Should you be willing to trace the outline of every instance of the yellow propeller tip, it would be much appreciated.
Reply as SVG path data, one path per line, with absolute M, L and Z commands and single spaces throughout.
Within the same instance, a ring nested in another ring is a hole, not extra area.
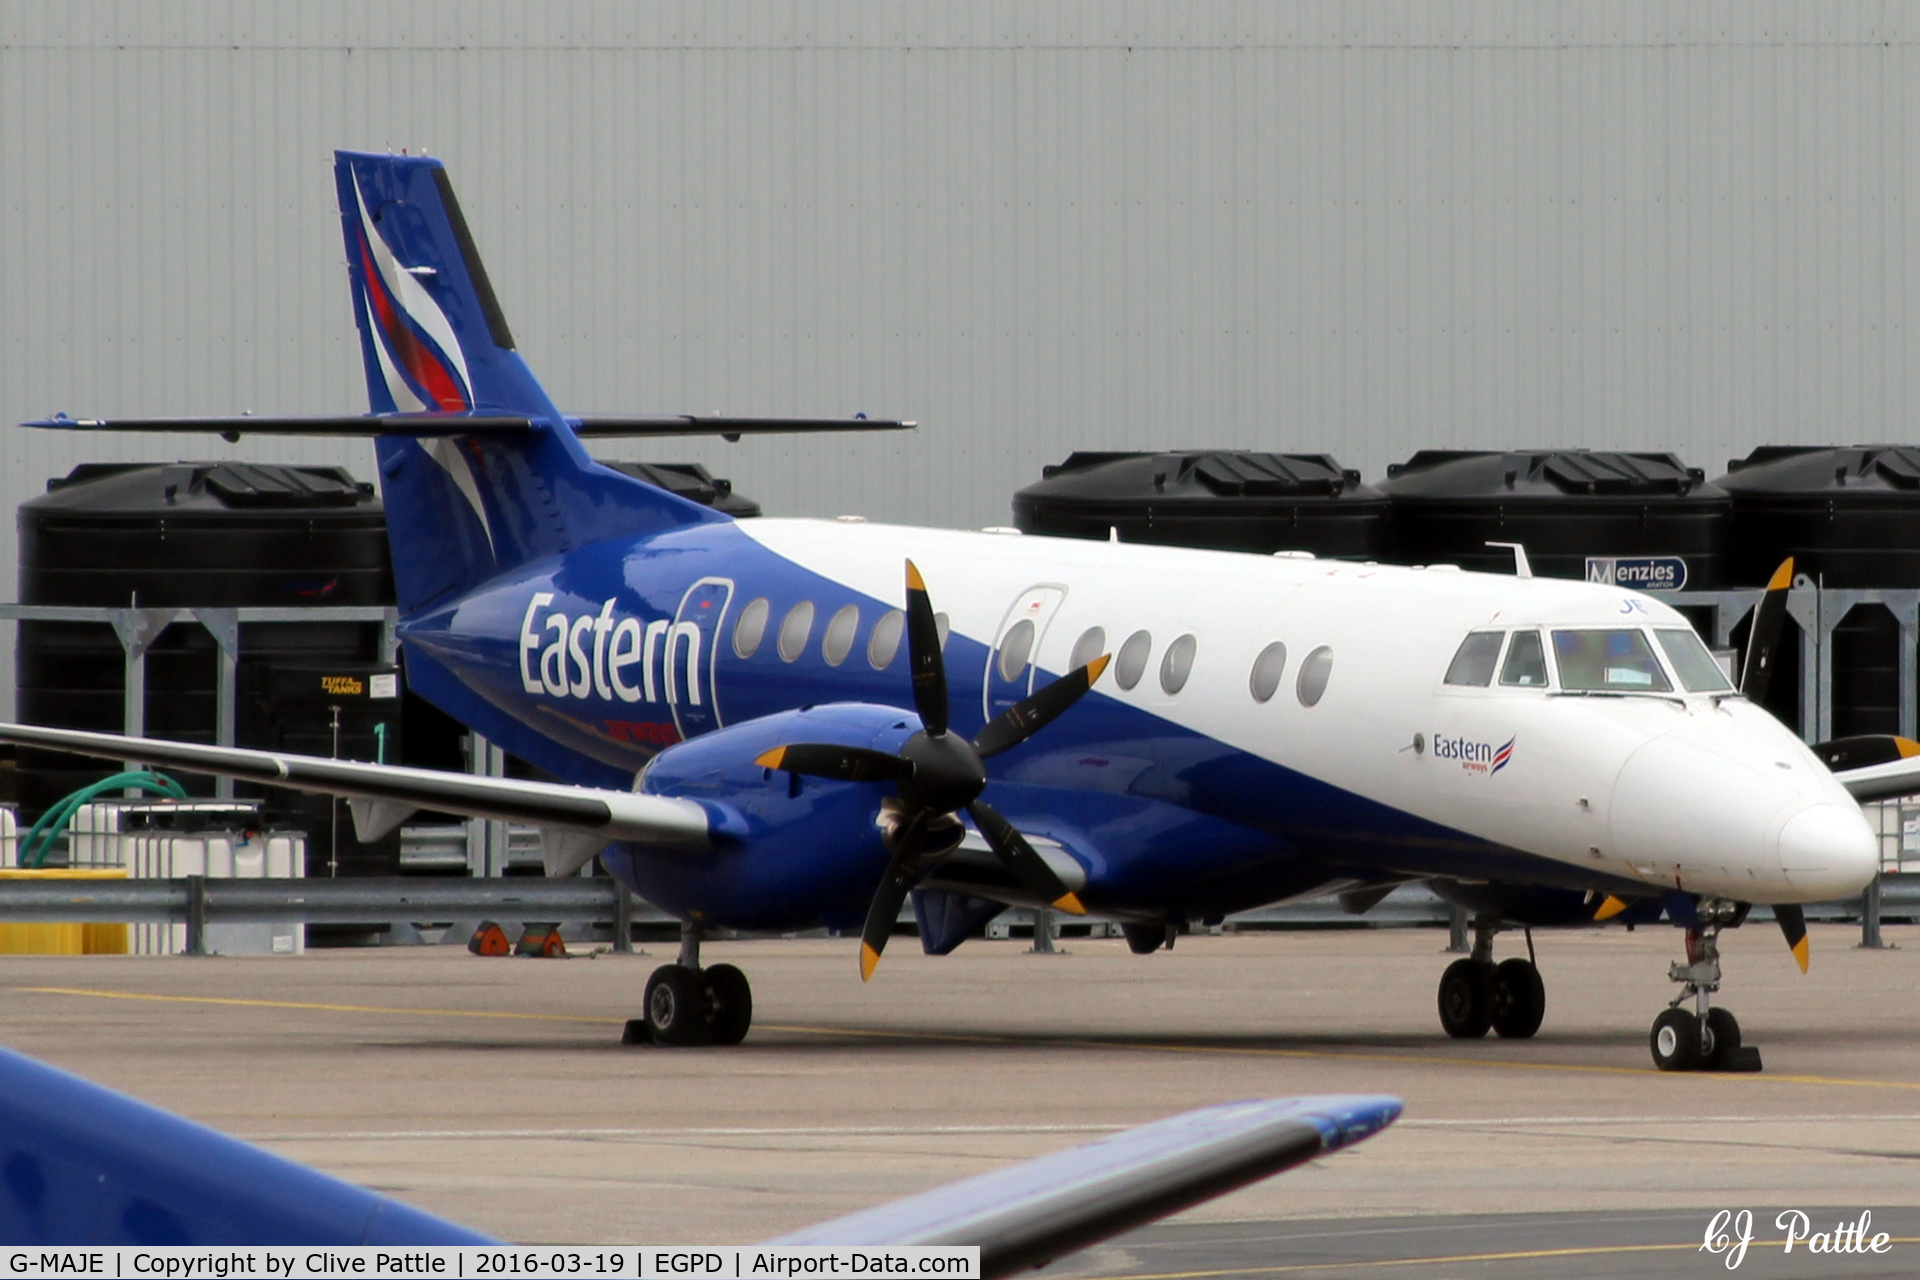
M 924 580 L 914 563 L 909 559 L 906 563 L 906 576 L 907 586 L 910 591 L 917 591 L 924 592 L 926 588 Z
M 1900 757 L 1906 759 L 1920 754 L 1920 743 L 1910 739 L 1896 736 L 1895 743 Z
M 1091 661 L 1086 665 L 1088 686 L 1090 686 L 1097 682 L 1100 677 L 1111 662 L 1111 654 L 1102 654 Z
M 1787 589 L 1791 586 L 1794 568 L 1794 559 L 1789 557 L 1779 565 L 1767 584 L 1767 590 L 1771 591 Z
M 880 960 L 880 953 L 864 941 L 861 946 L 860 965 L 863 982 L 870 980 Z
M 1792 952 L 1802 974 L 1808 973 L 1810 960 L 1810 947 L 1808 938 L 1804 936 L 1792 946 Z
M 1596 921 L 1604 921 L 1618 915 L 1626 910 L 1630 904 L 1614 895 L 1608 895 L 1592 918 Z
M 774 748 L 763 753 L 754 759 L 754 763 L 758 766 L 770 769 L 780 769 L 783 760 L 786 748 L 783 746 Z
M 1053 902 L 1053 907 L 1075 915 L 1086 915 L 1086 909 L 1074 893 L 1069 892 Z

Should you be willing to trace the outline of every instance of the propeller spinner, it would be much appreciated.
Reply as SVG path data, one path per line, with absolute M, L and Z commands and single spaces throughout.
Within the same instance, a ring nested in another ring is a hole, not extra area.
M 988 782 L 984 760 L 1021 744 L 1076 703 L 1100 677 L 1111 657 L 1105 654 L 1032 694 L 990 721 L 971 741 L 949 731 L 948 690 L 936 618 L 922 577 L 910 560 L 906 564 L 908 646 L 914 703 L 923 727 L 903 744 L 898 754 L 837 745 L 801 743 L 774 748 L 755 759 L 761 767 L 840 781 L 894 781 L 904 810 L 890 842 L 891 858 L 871 903 L 862 932 L 861 969 L 863 981 L 872 977 L 901 907 L 920 874 L 920 858 L 929 830 L 965 810 L 1002 864 L 1034 895 L 1071 914 L 1084 914 L 1082 903 L 1012 824 L 980 798 Z

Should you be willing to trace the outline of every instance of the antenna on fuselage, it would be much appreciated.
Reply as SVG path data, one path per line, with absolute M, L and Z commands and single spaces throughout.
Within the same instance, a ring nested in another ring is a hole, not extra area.
M 1515 575 L 1519 578 L 1527 579 L 1533 576 L 1524 544 L 1516 542 L 1487 541 L 1484 545 L 1494 548 L 1510 549 L 1513 555 Z

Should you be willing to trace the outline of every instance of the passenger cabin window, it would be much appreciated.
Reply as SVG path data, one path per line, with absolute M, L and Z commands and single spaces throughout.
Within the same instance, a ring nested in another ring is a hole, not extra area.
M 1104 629 L 1098 626 L 1094 626 L 1087 629 L 1076 642 L 1069 660 L 1069 670 L 1077 669 L 1092 661 L 1106 651 L 1106 639 Z
M 1152 644 L 1150 633 L 1143 629 L 1132 634 L 1122 646 L 1115 662 L 1115 678 L 1121 690 L 1131 690 L 1137 685 L 1146 667 Z
M 1273 642 L 1265 647 L 1256 659 L 1250 674 L 1249 689 L 1255 701 L 1264 704 L 1272 699 L 1284 674 L 1287 660 L 1286 646 L 1281 642 Z
M 899 648 L 904 628 L 904 612 L 896 609 L 885 612 L 875 624 L 867 648 L 867 656 L 870 666 L 877 670 L 883 670 L 891 664 Z
M 1544 688 L 1548 682 L 1544 649 L 1539 633 L 1534 631 L 1519 631 L 1514 634 L 1501 674 L 1501 685 Z
M 1665 693 L 1672 688 L 1645 634 L 1637 629 L 1614 629 L 1606 630 L 1554 630 L 1553 643 L 1562 688 L 1569 691 L 1621 693 Z
M 1296 681 L 1296 692 L 1298 699 L 1303 706 L 1312 707 L 1320 701 L 1328 685 L 1333 663 L 1332 650 L 1325 645 L 1311 651 L 1300 665 Z
M 1006 634 L 1001 641 L 997 664 L 1000 677 L 1004 682 L 1014 682 L 1025 672 L 1036 634 L 1032 619 L 1022 618 Z
M 859 620 L 859 611 L 857 605 L 849 604 L 837 611 L 830 620 L 823 637 L 822 655 L 828 666 L 839 667 L 851 652 Z
M 1469 634 L 1457 650 L 1445 676 L 1445 684 L 1457 686 L 1485 687 L 1491 684 L 1496 667 L 1504 634 L 1497 631 L 1476 631 Z
M 760 597 L 750 602 L 741 613 L 733 632 L 732 645 L 737 656 L 743 659 L 751 658 L 757 651 L 763 639 L 769 618 L 770 606 L 766 597 Z
M 1179 694 L 1190 676 L 1197 645 L 1196 636 L 1185 633 L 1169 645 L 1163 658 L 1160 670 L 1160 682 L 1164 692 L 1170 695 Z
M 796 660 L 804 650 L 812 628 L 815 609 L 811 601 L 802 601 L 792 606 L 782 621 L 777 639 L 777 650 L 782 660 L 790 663 Z
M 1698 635 L 1690 629 L 1658 629 L 1655 635 L 1670 664 L 1687 692 L 1732 692 L 1734 687 Z

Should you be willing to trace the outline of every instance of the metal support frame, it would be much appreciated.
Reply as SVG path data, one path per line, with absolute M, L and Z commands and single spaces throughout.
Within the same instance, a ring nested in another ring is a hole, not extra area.
M 234 746 L 237 714 L 237 675 L 242 624 L 285 622 L 295 623 L 368 622 L 380 624 L 379 650 L 381 663 L 394 664 L 398 653 L 397 610 L 389 606 L 273 606 L 229 608 L 207 607 L 162 608 L 28 605 L 0 603 L 0 620 L 92 623 L 112 626 L 123 648 L 125 663 L 123 733 L 130 737 L 144 737 L 146 655 L 162 633 L 175 622 L 192 621 L 206 629 L 219 651 L 215 740 L 218 745 Z M 231 781 L 224 781 L 220 797 L 231 797 Z
M 475 877 L 490 878 L 505 876 L 508 856 L 509 823 L 479 818 L 470 818 L 466 821 L 469 874 Z M 473 776 L 505 777 L 505 751 L 477 733 L 471 733 L 465 740 L 468 770 Z

